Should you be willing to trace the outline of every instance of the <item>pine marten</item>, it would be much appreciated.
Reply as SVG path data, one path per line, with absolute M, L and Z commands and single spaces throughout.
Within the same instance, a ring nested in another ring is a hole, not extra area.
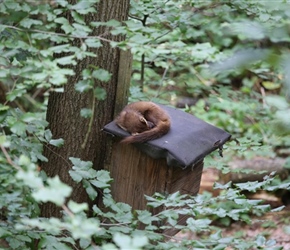
M 128 105 L 122 110 L 115 120 L 115 123 L 121 128 L 126 131 L 130 133 L 131 135 L 122 140 L 121 143 L 129 144 L 130 143 L 140 143 L 159 138 L 169 132 L 170 126 L 170 118 L 166 111 L 154 103 L 145 101 L 138 101 L 140 102 L 135 102 Z

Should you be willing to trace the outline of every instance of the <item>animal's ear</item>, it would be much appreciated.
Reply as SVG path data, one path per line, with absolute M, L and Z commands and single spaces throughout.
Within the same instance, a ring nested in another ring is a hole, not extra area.
M 141 115 L 139 119 L 140 121 L 140 122 L 145 124 L 148 125 L 147 122 L 147 120 L 142 116 Z

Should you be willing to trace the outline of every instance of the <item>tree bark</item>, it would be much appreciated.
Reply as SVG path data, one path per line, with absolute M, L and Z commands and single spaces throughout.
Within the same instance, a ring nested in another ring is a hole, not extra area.
M 109 43 L 103 42 L 103 46 L 95 51 L 97 58 L 88 57 L 79 62 L 74 68 L 75 75 L 70 77 L 64 88 L 64 93 L 51 93 L 49 98 L 47 114 L 47 119 L 49 126 L 54 138 L 64 138 L 64 145 L 59 148 L 49 146 L 44 148 L 44 155 L 50 160 L 42 166 L 48 176 L 53 176 L 58 175 L 63 182 L 71 186 L 73 189 L 72 199 L 77 202 L 85 202 L 90 204 L 89 199 L 81 184 L 76 184 L 71 178 L 68 172 L 72 165 L 68 157 L 75 157 L 87 161 L 92 161 L 95 169 L 102 169 L 109 149 L 105 133 L 101 131 L 104 125 L 112 120 L 114 115 L 115 103 L 118 81 L 118 73 L 120 53 L 119 49 L 110 47 Z M 81 147 L 85 140 L 86 134 L 89 128 L 89 120 L 80 116 L 80 110 L 83 108 L 91 108 L 94 102 L 93 92 L 83 93 L 76 92 L 74 87 L 80 78 L 82 70 L 88 67 L 88 65 L 93 65 L 106 70 L 112 74 L 110 81 L 104 84 L 98 83 L 107 91 L 107 97 L 104 101 L 95 100 L 95 107 L 93 125 L 84 148 Z M 113 19 L 120 21 L 126 20 L 128 16 L 129 6 L 129 0 L 122 0 L 118 1 L 112 0 L 101 0 L 96 7 L 97 13 L 86 15 L 86 22 L 95 21 L 107 21 Z M 57 217 L 61 216 L 60 209 L 55 206 L 51 203 L 47 203 L 42 206 L 42 215 L 46 217 L 52 216 Z M 91 35 L 103 37 L 110 40 L 119 41 L 124 37 L 110 35 L 107 27 L 100 27 L 95 29 Z M 81 43 L 77 38 L 73 41 L 74 45 Z M 67 13 L 65 17 L 71 21 L 70 13 Z M 75 2 L 71 0 L 70 3 Z

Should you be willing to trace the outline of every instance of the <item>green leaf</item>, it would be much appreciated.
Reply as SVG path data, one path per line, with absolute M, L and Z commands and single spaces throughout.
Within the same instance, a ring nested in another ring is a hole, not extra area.
M 232 182 L 231 181 L 225 184 L 224 185 L 219 183 L 215 182 L 213 188 L 216 189 L 227 189 L 231 187 L 232 186 Z
M 27 91 L 25 88 L 18 88 L 13 90 L 7 94 L 7 100 L 12 101 L 13 101 L 18 97 L 20 97 L 24 95 Z
M 87 203 L 83 203 L 79 204 L 71 200 L 68 203 L 68 208 L 74 213 L 79 213 L 84 211 L 88 209 L 88 205 Z
M 36 172 L 34 171 L 27 171 L 29 172 L 23 171 L 18 171 L 17 175 L 16 173 L 16 178 L 21 180 L 25 183 L 24 184 L 34 189 L 41 189 L 43 186 L 43 182 L 41 178 L 37 176 Z
M 3 238 L 6 236 L 11 235 L 11 233 L 7 230 L 2 227 L 0 229 L 0 237 Z
M 54 53 L 59 53 L 68 52 L 70 47 L 70 44 L 61 44 L 63 45 L 58 45 L 49 47 L 49 51 L 53 52 Z M 65 18 L 62 19 L 66 20 Z
M 105 170 L 100 170 L 98 171 L 97 172 L 97 177 L 98 179 L 103 181 L 109 183 L 113 180 L 110 176 L 110 172 L 109 172 Z
M 62 24 L 61 27 L 66 34 L 69 34 L 73 32 L 74 30 L 74 29 L 66 18 L 62 17 L 58 18 L 57 19 L 56 17 L 55 22 L 58 23 Z
M 49 141 L 49 144 L 54 145 L 52 146 L 60 147 L 64 145 L 64 141 L 61 137 L 60 139 L 53 139 Z
M 154 216 L 152 216 L 151 212 L 144 210 L 146 211 L 137 210 L 138 218 L 139 221 L 146 225 L 148 225 L 152 223 L 154 221 L 159 221 L 157 220 L 159 219 Z
M 93 81 L 89 79 L 85 79 L 87 80 L 82 80 L 78 82 L 75 86 L 76 91 L 80 92 L 81 93 L 86 92 L 91 89 L 92 89 L 93 85 Z
M 96 187 L 101 189 L 110 187 L 110 184 L 106 182 L 99 180 L 90 180 L 90 183 Z
M 96 87 L 94 90 L 94 96 L 99 100 L 105 100 L 107 96 L 107 93 L 105 89 L 100 87 Z
M 79 1 L 78 2 L 78 3 L 72 6 L 71 5 L 71 10 L 72 9 L 79 13 L 79 14 L 83 14 L 84 15 L 89 13 L 93 13 L 97 11 L 92 7 L 94 4 L 99 2 L 99 0 L 91 0 L 89 1 L 85 0 L 81 0 Z
M 124 249 L 134 249 L 136 250 L 141 249 L 148 244 L 148 239 L 146 236 L 142 235 L 138 236 L 138 235 L 131 237 L 124 234 L 119 233 L 115 233 L 113 237 L 113 241 L 120 247 L 120 249 L 126 250 Z
M 9 70 L 4 68 L 0 68 L 0 78 L 6 78 L 9 74 Z
M 55 60 L 58 64 L 63 65 L 75 65 L 77 64 L 75 60 L 74 61 L 75 56 L 73 55 L 71 56 L 66 56 L 59 58 Z
M 79 182 L 84 179 L 91 179 L 96 177 L 98 173 L 96 173 L 98 172 L 91 167 L 93 166 L 92 162 L 86 161 L 82 161 L 78 158 L 74 158 L 73 157 L 69 158 L 73 164 L 72 170 L 69 171 L 70 176 L 72 177 L 74 181 Z
M 119 248 L 117 248 L 114 244 L 110 243 L 102 245 L 102 249 L 105 250 L 119 250 Z
M 75 182 L 79 183 L 83 178 L 78 172 L 72 171 L 70 169 L 69 173 L 71 177 Z
M 85 40 L 85 44 L 86 43 L 88 47 L 94 48 L 98 48 L 102 47 L 102 44 L 100 40 L 96 38 L 89 38 Z
M 12 132 L 18 135 L 23 135 L 25 133 L 26 129 L 26 124 L 22 122 L 18 121 L 14 123 L 10 128 Z
M 87 239 L 92 239 L 90 238 L 94 235 L 102 236 L 102 232 L 99 226 L 99 222 L 97 219 L 93 218 L 85 219 L 84 216 L 80 215 L 73 215 L 75 216 L 71 217 L 71 222 L 72 223 L 68 224 L 68 228 L 72 234 L 73 238 L 76 239 L 82 239 L 80 238 Z
M 50 130 L 48 129 L 44 131 L 44 137 L 46 141 L 50 141 L 52 137 L 52 134 Z
M 87 170 L 91 169 L 93 165 L 92 162 L 88 161 L 83 161 L 78 158 L 71 157 L 69 158 L 70 160 L 73 164 L 76 169 L 80 169 Z
M 91 240 L 84 239 L 80 239 L 79 243 L 81 248 L 83 249 L 87 249 L 91 244 Z M 102 248 L 103 250 L 103 247 Z
M 92 75 L 94 78 L 104 82 L 108 82 L 110 80 L 111 76 L 111 74 L 107 71 L 103 69 L 97 69 L 93 71 Z
M 85 186 L 86 191 L 89 196 L 91 200 L 95 200 L 97 198 L 98 194 L 98 193 L 87 180 L 84 180 L 83 183 L 84 188 Z
M 264 236 L 260 235 L 258 235 L 256 241 L 257 245 L 260 246 L 264 246 L 266 242 L 266 238 Z
M 6 137 L 5 135 L 0 135 L 0 145 L 4 145 L 6 142 L 7 144 Z
M 114 19 L 112 19 L 110 20 L 105 23 L 107 25 L 105 26 L 116 27 L 121 26 L 121 23 L 118 21 Z
M 43 24 L 41 20 L 37 20 L 28 18 L 24 18 L 26 19 L 23 19 L 20 23 L 21 26 L 25 28 L 29 28 L 28 29 L 32 27 L 30 26 L 37 25 L 42 26 Z
M 86 24 L 83 17 L 76 12 L 75 11 L 71 11 L 71 14 L 75 21 L 81 24 L 86 25 Z
M 235 23 L 231 25 L 234 32 L 242 39 L 247 39 L 260 40 L 265 38 L 265 31 L 262 25 L 257 22 L 251 21 L 242 21 L 244 22 L 236 23 Z
M 46 202 L 50 201 L 50 202 L 54 203 L 59 206 L 63 205 L 67 197 L 71 194 L 72 190 L 73 189 L 69 186 L 61 182 L 58 176 L 53 177 L 55 178 L 51 178 L 47 179 L 48 186 L 40 189 L 32 193 L 33 198 L 37 200 L 37 201 Z
M 85 108 L 81 109 L 81 113 L 80 111 L 82 117 L 86 118 L 90 118 L 91 117 L 93 113 L 92 114 L 92 109 Z
M 206 229 L 209 225 L 211 222 L 211 220 L 207 219 L 197 219 L 189 218 L 186 220 L 187 226 L 192 232 L 194 232 L 199 231 L 203 229 Z

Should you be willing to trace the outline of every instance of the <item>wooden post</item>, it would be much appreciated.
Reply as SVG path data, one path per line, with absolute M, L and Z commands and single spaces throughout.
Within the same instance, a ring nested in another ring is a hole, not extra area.
M 113 138 L 114 142 L 112 148 L 111 163 L 107 165 L 107 170 L 111 172 L 111 176 L 114 180 L 112 184 L 112 194 L 115 200 L 120 202 L 124 202 L 132 206 L 133 209 L 147 209 L 145 195 L 151 196 L 156 192 L 167 194 L 179 191 L 185 194 L 196 195 L 199 190 L 203 166 L 203 161 L 195 165 L 193 169 L 189 167 L 185 169 L 178 167 L 167 166 L 166 159 L 153 159 L 132 145 L 125 145 L 119 143 L 120 138 Z M 155 214 L 159 212 L 163 209 L 162 208 L 148 210 Z

